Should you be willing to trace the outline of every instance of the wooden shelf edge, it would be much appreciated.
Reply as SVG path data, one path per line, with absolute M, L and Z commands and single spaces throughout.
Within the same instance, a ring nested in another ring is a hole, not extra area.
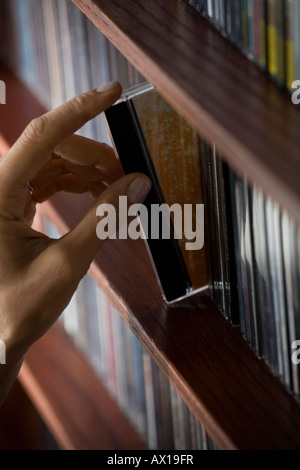
M 255 356 L 241 336 L 238 328 L 234 328 L 222 315 L 206 294 L 197 296 L 174 307 L 167 306 L 162 299 L 150 263 L 143 245 L 124 243 L 121 248 L 117 246 L 119 241 L 113 240 L 114 243 L 107 242 L 101 249 L 90 269 L 90 274 L 152 357 L 217 444 L 220 449 L 270 449 L 300 448 L 300 408 L 294 399 L 285 389 L 278 379 L 273 376 L 266 365 Z M 71 196 L 60 194 L 51 202 L 44 203 L 41 208 L 43 215 L 49 218 L 63 234 L 70 229 L 83 214 L 83 208 Z M 147 291 L 140 283 L 142 279 L 146 279 Z M 76 216 L 70 216 L 72 209 L 76 204 Z M 88 207 L 89 201 L 85 199 L 83 206 Z M 143 269 L 143 274 L 137 270 Z
M 300 171 L 300 159 L 299 155 L 300 141 L 300 109 L 293 105 L 288 94 L 278 88 L 272 80 L 223 37 L 185 1 L 159 0 L 145 4 L 142 0 L 129 0 L 125 2 L 108 2 L 104 0 L 72 0 L 82 11 L 141 73 L 145 78 L 155 85 L 158 90 L 170 103 L 208 142 L 214 142 L 222 157 L 241 175 L 247 175 L 250 182 L 258 184 L 300 223 L 300 188 L 298 182 Z
M 144 450 L 146 446 L 105 389 L 92 369 L 75 347 L 58 322 L 47 334 L 31 347 L 19 374 L 19 380 L 63 450 Z

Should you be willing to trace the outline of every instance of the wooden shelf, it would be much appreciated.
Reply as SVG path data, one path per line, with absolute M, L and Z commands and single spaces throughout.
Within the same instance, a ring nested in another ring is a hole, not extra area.
M 300 408 L 276 378 L 272 376 L 265 364 L 258 360 L 241 336 L 238 329 L 234 328 L 222 316 L 208 296 L 203 295 L 169 308 L 163 301 L 144 245 L 141 240 L 108 240 L 100 251 L 91 268 L 91 274 L 129 326 L 152 356 L 205 427 L 220 448 L 278 448 L 300 448 Z M 28 121 L 42 110 L 34 98 L 19 81 L 2 68 L 1 76 L 6 78 L 10 89 L 19 99 L 11 103 L 8 94 L 7 115 L 1 114 L 0 125 L 2 136 L 10 146 Z M 92 203 L 88 196 L 79 197 L 67 194 L 59 194 L 50 201 L 42 205 L 41 209 L 56 225 L 62 233 L 74 226 Z M 15 126 L 8 125 L 9 133 L 5 134 L 7 116 L 14 116 Z M 29 103 L 30 107 L 23 108 L 23 103 Z
M 300 408 L 280 383 L 269 371 L 266 365 L 255 356 L 241 336 L 238 328 L 234 328 L 222 315 L 207 295 L 203 294 L 174 306 L 168 306 L 162 299 L 144 244 L 141 240 L 134 241 L 129 240 L 108 240 L 98 254 L 91 268 L 91 275 L 168 378 L 220 448 L 229 449 L 279 449 L 300 448 Z M 64 233 L 78 222 L 91 203 L 89 197 L 76 197 L 66 194 L 59 194 L 50 202 L 43 204 L 42 212 Z
M 136 432 L 129 423 L 115 402 L 108 394 L 91 368 L 75 348 L 67 334 L 63 330 L 58 322 L 47 334 L 31 347 L 19 374 L 19 380 L 61 447 L 66 450 L 127 450 L 134 449 L 143 450 L 147 448 Z
M 300 223 L 300 187 L 299 183 L 300 165 L 300 107 L 292 104 L 290 96 L 284 91 L 279 90 L 277 86 L 249 60 L 219 34 L 214 28 L 183 0 L 159 0 L 148 2 L 141 0 L 130 0 L 114 2 L 103 0 L 72 0 L 86 15 L 128 59 L 195 128 L 207 139 L 214 142 L 224 158 L 241 174 L 247 174 L 250 180 L 260 185 L 272 196 Z

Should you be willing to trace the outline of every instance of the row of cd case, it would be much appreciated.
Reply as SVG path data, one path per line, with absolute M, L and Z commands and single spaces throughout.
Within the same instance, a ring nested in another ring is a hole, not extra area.
M 149 217 L 146 224 L 150 234 L 151 204 L 178 204 L 183 208 L 185 204 L 204 205 L 204 246 L 197 250 L 186 250 L 186 236 L 182 232 L 182 239 L 178 239 L 172 230 L 173 214 L 169 213 L 169 220 L 171 237 L 145 240 L 166 302 L 177 302 L 206 288 L 225 316 L 235 325 L 240 325 L 241 332 L 255 352 L 266 361 L 274 374 L 278 375 L 289 389 L 299 396 L 300 386 L 298 365 L 291 362 L 292 342 L 300 338 L 300 230 L 284 211 L 258 187 L 249 184 L 246 177 L 238 177 L 218 154 L 214 144 L 207 144 L 159 94 L 152 86 L 146 83 L 125 92 L 120 100 L 104 113 L 114 146 L 126 173 L 137 172 L 145 173 L 152 181 L 152 190 L 144 203 L 149 210 Z M 194 211 L 192 219 L 195 232 L 200 229 L 195 219 L 200 215 Z

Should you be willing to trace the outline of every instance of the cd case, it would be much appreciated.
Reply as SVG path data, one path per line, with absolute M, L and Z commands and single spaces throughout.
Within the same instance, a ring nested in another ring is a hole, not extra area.
M 161 96 L 150 83 L 144 83 L 124 92 L 118 102 L 105 111 L 105 118 L 114 148 L 125 173 L 142 172 L 152 180 L 152 187 L 143 205 L 148 210 L 138 213 L 151 259 L 165 300 L 169 303 L 175 302 L 200 291 L 208 288 L 206 249 L 204 238 L 204 207 L 202 193 L 202 183 L 199 136 L 187 123 Z M 157 215 L 161 223 L 157 230 Z

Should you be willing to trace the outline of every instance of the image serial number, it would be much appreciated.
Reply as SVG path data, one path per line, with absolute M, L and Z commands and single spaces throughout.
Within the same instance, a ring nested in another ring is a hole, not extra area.
M 176 455 L 163 455 L 153 456 L 151 460 L 151 465 L 154 464 L 193 464 L 193 457 L 192 455 L 188 455 L 182 454 L 184 455 L 180 455 L 174 454 Z

